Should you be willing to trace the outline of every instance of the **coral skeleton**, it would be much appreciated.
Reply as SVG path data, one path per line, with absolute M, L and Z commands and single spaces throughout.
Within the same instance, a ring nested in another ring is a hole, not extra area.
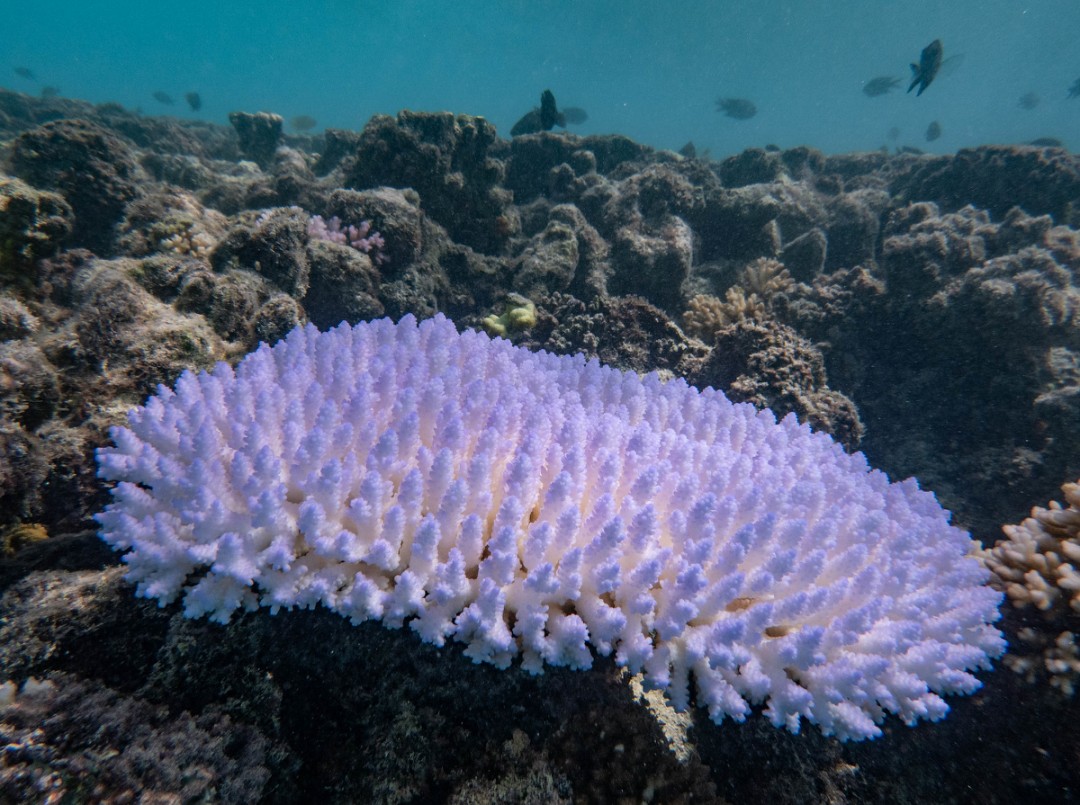
M 320 331 L 309 325 L 245 357 L 235 369 L 221 362 L 211 373 L 185 373 L 171 390 L 162 386 L 98 454 L 100 476 L 116 481 L 112 503 L 97 517 L 105 542 L 122 551 L 139 594 L 167 604 L 182 596 L 185 615 L 226 622 L 239 610 L 326 607 L 354 621 L 409 627 L 431 644 L 461 641 L 469 658 L 504 668 L 517 658 L 529 673 L 550 665 L 588 668 L 595 654 L 609 655 L 684 710 L 694 696 L 715 721 L 744 720 L 759 703 L 772 724 L 797 732 L 803 719 L 844 740 L 877 737 L 888 712 L 909 724 L 946 715 L 945 693 L 970 694 L 981 685 L 974 675 L 1005 649 L 995 622 L 1001 594 L 985 584 L 989 573 L 970 555 L 972 540 L 914 480 L 895 483 L 828 437 L 796 421 L 729 401 L 721 392 L 602 366 L 596 360 L 531 352 L 471 330 L 460 333 L 441 315 L 418 324 L 412 315 Z

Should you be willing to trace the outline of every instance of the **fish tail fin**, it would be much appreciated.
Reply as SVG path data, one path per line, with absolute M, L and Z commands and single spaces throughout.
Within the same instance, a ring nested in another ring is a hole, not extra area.
M 907 92 L 911 92 L 914 87 L 919 83 L 921 75 L 919 65 L 912 63 L 910 65 L 912 72 L 912 79 Z

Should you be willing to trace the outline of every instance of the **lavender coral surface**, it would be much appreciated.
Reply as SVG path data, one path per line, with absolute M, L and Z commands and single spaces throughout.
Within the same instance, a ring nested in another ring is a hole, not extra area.
M 830 439 L 795 421 L 731 402 L 717 391 L 611 369 L 581 358 L 530 352 L 470 330 L 460 334 L 443 316 L 419 324 L 410 316 L 320 332 L 309 326 L 209 374 L 183 374 L 174 391 L 163 387 L 112 433 L 116 446 L 99 450 L 100 476 L 120 481 L 99 520 L 102 538 L 125 555 L 140 594 L 167 604 L 183 594 L 185 614 L 226 622 L 237 609 L 325 606 L 357 622 L 375 618 L 394 628 L 407 622 L 427 642 L 462 641 L 470 658 L 506 668 L 515 656 L 533 673 L 547 664 L 586 668 L 595 652 L 609 655 L 686 708 L 695 680 L 696 698 L 715 720 L 743 720 L 758 702 L 773 723 L 797 732 L 802 717 L 844 740 L 876 737 L 888 711 L 908 722 L 941 718 L 949 709 L 940 694 L 973 692 L 981 683 L 971 674 L 1004 650 L 995 622 L 1001 595 L 983 584 L 989 574 L 968 554 L 972 541 L 912 479 L 896 484 Z

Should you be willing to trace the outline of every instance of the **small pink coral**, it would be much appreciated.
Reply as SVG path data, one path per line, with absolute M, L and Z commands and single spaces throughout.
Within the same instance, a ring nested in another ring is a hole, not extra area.
M 347 245 L 369 255 L 376 264 L 384 264 L 388 259 L 384 252 L 385 241 L 380 232 L 371 232 L 371 221 L 365 220 L 358 225 L 343 225 L 339 216 L 332 216 L 328 221 L 319 215 L 311 215 L 308 224 L 308 233 L 311 238 Z

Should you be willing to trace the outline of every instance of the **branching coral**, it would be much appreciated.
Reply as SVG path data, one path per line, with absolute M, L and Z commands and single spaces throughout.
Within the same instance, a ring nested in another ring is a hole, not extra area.
M 683 316 L 683 322 L 687 333 L 711 344 L 714 340 L 718 331 L 739 321 L 748 320 L 761 321 L 768 317 L 773 297 L 790 287 L 793 281 L 789 273 L 781 262 L 768 258 L 758 258 L 746 265 L 740 274 L 739 281 L 727 290 L 724 300 L 708 294 L 699 294 L 689 300 L 688 307 Z
M 1076 681 L 1080 676 L 1080 654 L 1074 633 L 1080 630 L 1080 481 L 1063 485 L 1065 505 L 1053 500 L 1047 508 L 1035 507 L 1028 518 L 1018 525 L 1003 526 L 1006 537 L 991 548 L 980 551 L 978 556 L 993 574 L 991 584 L 1005 593 L 1017 609 L 1033 607 L 1042 613 L 1042 623 L 1021 628 L 1018 635 L 1028 654 L 1007 656 L 1005 663 L 1034 682 L 1045 671 L 1054 686 L 1071 695 Z

